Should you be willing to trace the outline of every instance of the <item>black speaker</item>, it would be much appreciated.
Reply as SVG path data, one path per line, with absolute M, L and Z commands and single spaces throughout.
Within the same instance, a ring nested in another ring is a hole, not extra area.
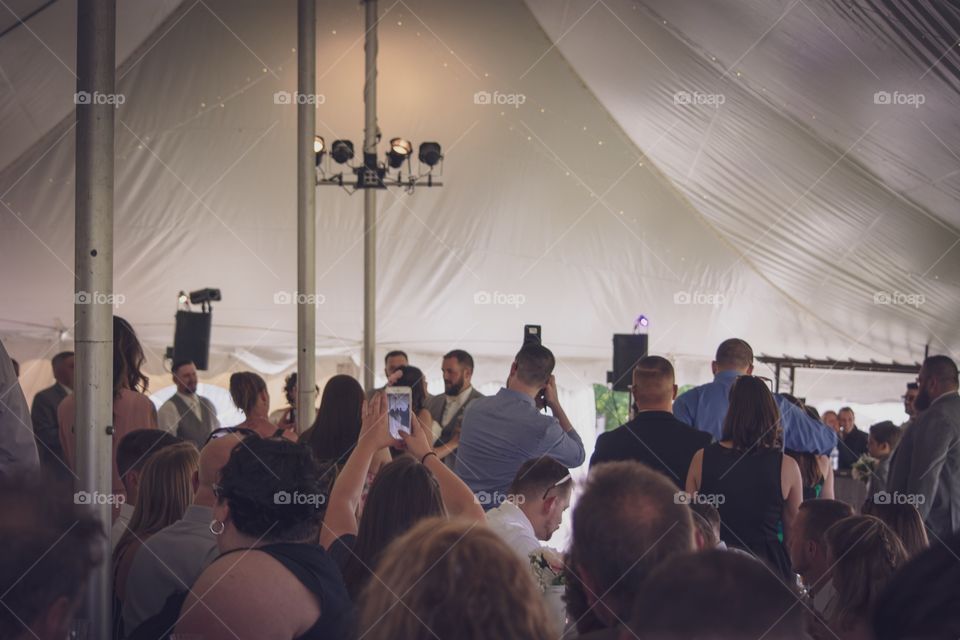
M 192 361 L 198 370 L 206 370 L 208 366 L 209 351 L 212 321 L 212 314 L 208 312 L 195 312 L 179 310 L 176 315 L 176 323 L 173 352 L 173 363 L 188 360 Z
M 647 355 L 648 347 L 648 334 L 614 334 L 613 339 L 613 369 L 610 381 L 615 391 L 628 391 L 632 378 L 632 371 L 638 361 Z

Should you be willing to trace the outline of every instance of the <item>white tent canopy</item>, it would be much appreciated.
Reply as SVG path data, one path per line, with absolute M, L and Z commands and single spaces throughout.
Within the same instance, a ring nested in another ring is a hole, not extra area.
M 761 353 L 916 362 L 925 351 L 952 353 L 960 342 L 958 310 L 960 148 L 957 11 L 942 4 L 861 0 L 840 7 L 798 0 L 677 3 L 655 0 L 444 2 L 440 0 L 381 1 L 379 123 L 385 139 L 438 140 L 444 147 L 443 187 L 407 194 L 393 188 L 379 197 L 377 327 L 380 349 L 406 348 L 433 379 L 439 377 L 437 356 L 456 346 L 475 353 L 480 383 L 502 381 L 524 323 L 538 323 L 561 362 L 557 377 L 570 392 L 601 381 L 610 361 L 610 334 L 630 331 L 639 313 L 651 317 L 651 351 L 675 358 L 683 384 L 704 381 L 713 350 L 724 337 L 743 336 Z M 275 92 L 296 90 L 296 6 L 247 0 L 126 1 L 119 5 L 116 150 L 115 311 L 130 320 L 146 344 L 151 372 L 160 374 L 162 349 L 172 341 L 177 291 L 220 287 L 224 300 L 214 305 L 212 375 L 249 367 L 274 378 L 295 365 L 296 307 L 286 303 L 296 286 L 295 106 L 275 103 Z M 20 361 L 39 360 L 70 346 L 73 334 L 75 2 L 25 0 L 7 5 L 28 22 L 0 21 L 0 315 L 0 338 Z M 324 186 L 317 191 L 318 352 L 322 375 L 357 366 L 362 332 L 362 197 Z M 362 139 L 362 6 L 318 0 L 318 133 L 326 138 Z M 801 378 L 800 395 L 870 402 L 895 399 L 905 377 L 819 373 Z M 924 104 L 874 104 L 874 94 L 884 90 L 894 102 L 922 93 Z

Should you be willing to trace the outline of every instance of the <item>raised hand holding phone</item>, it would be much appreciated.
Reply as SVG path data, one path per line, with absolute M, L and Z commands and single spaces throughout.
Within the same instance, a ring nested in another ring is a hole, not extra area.
M 426 435 L 426 430 L 416 414 L 412 415 L 412 433 L 401 433 L 403 440 L 408 451 L 420 461 L 429 453 L 434 451 Z
M 370 401 L 362 405 L 362 423 L 359 443 L 370 446 L 378 450 L 396 444 L 397 438 L 393 437 L 388 426 L 388 404 L 386 394 L 377 392 Z

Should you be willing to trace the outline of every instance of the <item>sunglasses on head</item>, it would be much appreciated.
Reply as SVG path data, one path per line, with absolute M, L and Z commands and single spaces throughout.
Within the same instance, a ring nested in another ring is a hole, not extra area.
M 560 486 L 567 482 L 572 480 L 572 476 L 568 472 L 568 474 L 546 489 L 542 497 L 544 501 L 551 490 Z
M 218 439 L 227 435 L 235 433 L 244 436 L 242 437 L 254 436 L 258 435 L 254 430 L 242 427 L 223 427 L 212 431 L 204 443 L 205 445 L 213 440 Z

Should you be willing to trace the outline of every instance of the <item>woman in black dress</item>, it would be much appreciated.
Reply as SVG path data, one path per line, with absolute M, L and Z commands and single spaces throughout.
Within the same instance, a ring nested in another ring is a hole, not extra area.
M 803 496 L 801 473 L 796 461 L 783 453 L 779 410 L 771 393 L 762 379 L 754 376 L 740 376 L 731 388 L 729 408 L 724 421 L 721 441 L 697 452 L 692 459 L 685 487 L 695 500 L 710 502 L 718 508 L 721 518 L 721 538 L 727 545 L 748 551 L 771 564 L 783 578 L 793 584 L 792 572 L 785 544 Z M 779 541 L 778 532 L 782 521 L 785 542 Z

